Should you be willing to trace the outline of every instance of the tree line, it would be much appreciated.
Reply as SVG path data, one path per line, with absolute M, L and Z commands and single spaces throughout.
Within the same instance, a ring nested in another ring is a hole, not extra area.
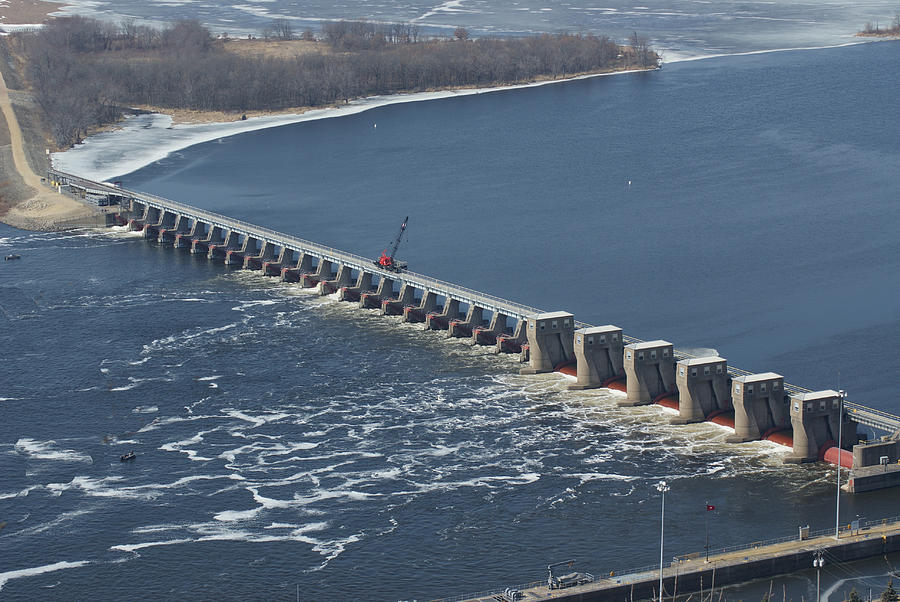
M 458 30 L 452 39 L 423 38 L 415 25 L 386 25 L 343 21 L 324 24 L 322 35 L 332 52 L 300 54 L 289 58 L 262 58 L 242 56 L 225 50 L 226 41 L 215 38 L 197 21 L 182 21 L 161 29 L 124 22 L 117 25 L 80 17 L 55 19 L 41 31 L 20 37 L 26 61 L 26 74 L 57 144 L 63 147 L 77 142 L 94 128 L 121 119 L 124 107 L 143 105 L 161 108 L 243 112 L 329 105 L 364 96 L 452 87 L 481 86 L 531 81 L 540 77 L 563 77 L 585 72 L 656 66 L 658 56 L 637 33 L 628 45 L 619 45 L 605 36 L 563 34 L 510 38 L 470 38 Z M 269 30 L 274 38 L 291 39 L 294 33 L 279 22 Z
M 867 35 L 900 35 L 900 12 L 893 17 L 888 28 L 882 28 L 877 21 L 873 24 L 872 22 L 867 22 L 861 33 Z

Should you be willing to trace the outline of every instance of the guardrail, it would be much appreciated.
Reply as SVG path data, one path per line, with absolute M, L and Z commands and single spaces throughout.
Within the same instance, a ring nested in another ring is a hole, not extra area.
M 78 182 L 82 187 L 130 198 L 152 205 L 159 205 L 159 209 L 176 211 L 194 219 L 237 232 L 297 251 L 303 251 L 318 255 L 330 261 L 346 264 L 358 269 L 365 269 L 386 277 L 407 282 L 424 290 L 447 296 L 519 319 L 542 312 L 542 310 L 410 271 L 399 273 L 391 272 L 378 268 L 371 259 L 296 237 L 264 227 L 195 207 L 156 195 L 98 183 L 58 170 L 49 171 L 67 182 Z
M 506 589 L 523 590 L 531 589 L 547 584 L 547 580 L 541 580 L 518 585 L 508 586 L 503 588 L 486 590 L 479 592 L 436 599 L 431 602 L 462 602 L 466 600 L 470 600 L 476 598 L 486 598 L 502 594 Z
M 658 577 L 660 568 L 659 563 L 620 571 L 614 570 L 600 573 L 594 583 L 625 584 L 647 580 L 649 573 L 654 579 Z M 712 562 L 714 556 L 743 551 L 750 551 L 777 544 L 800 541 L 797 534 L 709 550 L 709 554 Z M 501 594 L 508 586 L 464 595 L 438 599 L 433 602 L 460 602 L 477 598 L 485 598 Z M 858 532 L 881 526 L 896 524 L 900 527 L 900 515 L 888 518 L 860 521 L 859 528 L 854 530 Z M 705 551 L 676 556 L 664 569 L 677 570 L 684 562 L 704 557 Z M 809 532 L 803 541 L 834 535 L 834 527 Z M 512 586 L 513 589 L 527 589 L 547 585 L 547 581 L 536 581 L 528 584 Z M 838 532 L 843 533 L 850 531 L 850 525 L 842 525 Z
M 96 182 L 57 170 L 49 170 L 47 174 L 54 174 L 70 181 L 80 182 L 83 188 L 112 194 L 158 205 L 160 209 L 170 209 L 216 226 L 237 231 L 279 246 L 286 246 L 293 250 L 310 252 L 330 261 L 347 264 L 356 269 L 364 268 L 385 277 L 410 283 L 418 288 L 482 307 L 490 311 L 497 311 L 519 320 L 546 311 L 410 271 L 399 273 L 382 270 L 370 259 L 273 230 L 145 192 L 140 192 Z M 845 406 L 856 422 L 892 433 L 900 432 L 900 417 L 855 403 L 845 402 Z M 784 382 L 784 390 L 791 394 L 808 393 L 812 390 Z M 752 372 L 729 366 L 726 370 L 731 377 L 752 375 Z M 689 359 L 700 357 L 675 348 L 674 353 L 676 359 Z M 623 334 L 623 341 L 627 344 L 641 343 L 646 341 Z M 590 324 L 576 320 L 575 328 L 592 328 Z

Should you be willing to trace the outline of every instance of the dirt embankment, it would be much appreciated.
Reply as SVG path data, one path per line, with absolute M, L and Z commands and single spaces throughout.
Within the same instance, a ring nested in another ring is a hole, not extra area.
M 15 60 L 5 40 L 0 37 L 0 221 L 18 228 L 33 230 L 57 230 L 103 222 L 103 215 L 100 209 L 56 192 L 47 185 L 42 177 L 49 165 L 47 151 L 49 147 L 37 109 L 27 92 L 7 86 L 7 78 L 17 86 L 21 86 L 21 81 L 17 74 Z

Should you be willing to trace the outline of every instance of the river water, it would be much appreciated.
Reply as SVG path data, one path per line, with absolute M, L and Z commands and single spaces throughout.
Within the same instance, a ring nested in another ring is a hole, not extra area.
M 244 271 L 230 270 L 119 231 L 27 234 L 0 227 L 0 251 L 21 253 L 24 259 L 0 266 L 1 343 L 6 350 L 0 405 L 0 534 L 0 585 L 3 598 L 185 598 L 359 600 L 423 599 L 542 579 L 547 563 L 576 557 L 581 568 L 599 573 L 653 564 L 658 555 L 660 501 L 654 484 L 666 478 L 666 556 L 701 550 L 707 519 L 713 548 L 834 525 L 834 470 L 822 465 L 781 466 L 786 450 L 769 442 L 726 445 L 727 430 L 708 424 L 674 427 L 662 408 L 617 409 L 614 391 L 567 392 L 563 375 L 518 376 L 515 360 Z M 287 126 L 192 147 L 122 178 L 129 185 L 351 251 L 376 256 L 408 213 L 411 233 L 402 253 L 414 270 L 550 310 L 567 309 L 591 324 L 616 323 L 640 338 L 666 338 L 687 349 L 714 348 L 740 368 L 783 373 L 788 381 L 814 389 L 841 386 L 856 401 L 900 413 L 893 389 L 900 326 L 897 179 L 898 43 L 675 63 L 653 73 L 599 78 L 537 88 L 377 108 L 357 115 Z M 877 560 L 826 569 L 825 582 L 841 591 L 882 587 L 889 566 Z M 900 514 L 896 490 L 842 498 L 842 521 Z M 774 583 L 794 599 L 811 596 L 815 575 L 802 574 Z M 751 598 L 770 588 L 767 582 L 730 590 L 729 597 Z M 120 453 L 137 452 L 134 463 L 119 463 Z

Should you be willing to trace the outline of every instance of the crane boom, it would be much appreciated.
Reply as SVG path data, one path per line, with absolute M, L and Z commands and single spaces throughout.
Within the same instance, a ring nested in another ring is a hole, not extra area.
M 397 250 L 402 240 L 403 235 L 406 229 L 408 220 L 408 215 L 402 223 L 398 234 L 393 243 L 391 247 L 391 252 L 389 257 L 393 260 Z
M 389 271 L 399 272 L 407 267 L 406 262 L 395 260 L 395 255 L 404 235 L 407 225 L 408 215 L 402 223 L 398 234 L 394 240 L 390 248 L 390 255 L 385 249 L 379 258 L 374 263 L 378 266 Z

